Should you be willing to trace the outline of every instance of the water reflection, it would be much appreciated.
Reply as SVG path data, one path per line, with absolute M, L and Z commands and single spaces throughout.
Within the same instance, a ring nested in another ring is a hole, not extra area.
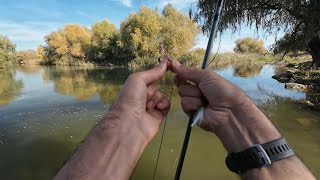
M 25 74 L 36 74 L 40 72 L 43 67 L 38 65 L 21 65 L 17 67 L 17 70 L 23 72 Z
M 43 79 L 48 82 L 53 82 L 55 91 L 61 94 L 74 97 L 78 100 L 87 100 L 97 94 L 98 94 L 102 102 L 112 102 L 115 98 L 119 91 L 121 86 L 129 74 L 128 70 L 122 69 L 117 69 L 95 68 L 86 68 L 72 67 L 74 68 L 66 67 L 56 67 L 49 71 L 44 71 L 43 75 Z
M 240 64 L 236 64 L 234 67 L 234 76 L 241 77 L 245 77 L 243 78 L 255 76 L 259 75 L 262 69 L 262 65 L 261 64 L 247 63 L 244 63 Z
M 23 88 L 23 82 L 20 80 L 16 80 L 15 77 L 15 71 L 13 70 L 0 70 L 0 106 L 4 106 L 7 105 L 18 96 L 21 92 Z

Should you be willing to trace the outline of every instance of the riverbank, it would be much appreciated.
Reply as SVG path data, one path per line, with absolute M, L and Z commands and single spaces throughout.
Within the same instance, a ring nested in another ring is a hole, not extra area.
M 284 66 L 284 64 L 282 67 L 285 72 L 279 73 L 273 76 L 272 78 L 273 78 L 280 82 L 285 84 L 285 88 L 288 89 L 302 91 L 306 93 L 307 94 L 306 99 L 303 103 L 314 109 L 318 111 L 320 111 L 320 70 L 313 70 L 311 69 L 312 65 L 312 62 L 308 61 L 309 62 L 295 63 L 291 63 Z

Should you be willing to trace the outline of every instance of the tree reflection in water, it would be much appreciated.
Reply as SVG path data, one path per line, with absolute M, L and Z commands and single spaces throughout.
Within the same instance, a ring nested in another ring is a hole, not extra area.
M 13 70 L 0 70 L 0 106 L 3 106 L 7 105 L 18 96 L 20 95 L 23 89 L 23 82 L 20 80 L 16 80 L 15 77 L 15 71 Z
M 78 100 L 87 100 L 97 94 L 100 98 L 102 102 L 112 102 L 116 97 L 122 85 L 130 72 L 125 69 L 94 68 L 74 67 L 55 67 L 43 73 L 43 80 L 54 83 L 54 91 L 64 95 L 75 97 Z
M 251 77 L 259 75 L 262 69 L 262 65 L 261 64 L 249 63 L 239 63 L 234 65 L 234 76 L 239 77 Z

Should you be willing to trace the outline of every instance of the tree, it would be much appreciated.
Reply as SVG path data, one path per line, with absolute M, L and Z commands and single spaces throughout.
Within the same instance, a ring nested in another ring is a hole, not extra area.
M 47 45 L 44 49 L 45 49 L 47 56 L 48 60 L 53 63 L 62 62 L 67 62 L 73 60 L 77 61 L 78 60 L 86 60 L 88 50 L 90 47 L 91 37 L 91 33 L 87 28 L 77 24 L 71 24 L 63 26 L 64 28 L 50 34 L 45 37 Z
M 261 40 L 256 39 L 248 37 L 248 38 L 239 39 L 235 42 L 236 44 L 236 46 L 234 50 L 237 53 L 249 53 L 258 54 L 262 54 L 266 52 L 268 52 L 267 51 L 264 46 L 264 42 Z
M 188 17 L 188 16 L 178 11 L 170 4 L 169 4 L 164 7 L 164 9 L 162 13 L 163 17 L 162 30 L 161 36 L 163 39 L 162 43 L 170 56 L 177 58 L 186 53 L 187 53 L 194 44 L 195 40 L 195 38 L 198 32 L 198 28 L 196 22 Z
M 16 53 L 16 61 L 17 61 L 21 64 L 39 64 L 40 60 L 39 56 L 38 56 L 36 51 L 32 50 L 27 50 L 23 51 L 20 51 Z
M 45 64 L 49 61 L 48 60 L 45 47 L 41 45 L 40 44 L 37 48 L 37 56 L 39 60 L 40 58 L 41 63 Z
M 119 30 L 112 24 L 108 21 L 106 20 L 102 20 L 104 21 L 98 22 L 92 26 L 92 30 L 91 45 L 92 51 L 91 53 L 93 60 L 100 62 L 105 61 L 113 62 L 111 61 L 115 58 L 116 58 L 119 40 Z
M 0 69 L 6 68 L 12 65 L 15 60 L 15 55 L 16 51 L 15 49 L 16 47 L 7 37 L 0 35 Z
M 315 67 L 318 68 L 320 64 L 320 22 L 319 20 L 320 4 L 319 0 L 281 0 L 283 1 L 275 0 L 227 0 L 225 3 L 225 7 L 223 11 L 219 27 L 221 32 L 229 28 L 235 31 L 240 29 L 243 24 L 251 26 L 255 26 L 257 30 L 263 29 L 267 33 L 276 33 L 283 30 L 285 33 L 284 37 L 280 39 L 275 43 L 274 48 L 275 53 L 303 50 L 308 51 L 313 57 L 313 62 Z M 205 33 L 209 32 L 212 23 L 216 0 L 199 0 L 197 4 L 197 9 L 195 13 L 190 10 L 190 15 L 194 15 L 195 19 L 199 20 L 203 20 L 204 24 L 203 29 Z
M 142 6 L 137 14 L 130 14 L 126 20 L 121 23 L 121 29 L 120 27 L 122 46 L 125 52 L 128 53 L 128 58 L 132 57 L 153 58 L 158 55 L 158 50 L 160 46 L 161 17 L 157 11 L 158 10 L 152 10 L 149 8 Z

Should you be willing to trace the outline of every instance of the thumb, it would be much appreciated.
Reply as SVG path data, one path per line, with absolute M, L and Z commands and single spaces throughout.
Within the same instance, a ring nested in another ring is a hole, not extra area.
M 168 66 L 168 62 L 165 60 L 166 61 L 161 61 L 157 66 L 152 69 L 142 72 L 140 72 L 141 77 L 142 77 L 146 84 L 150 84 L 158 80 L 165 75 Z
M 193 83 L 200 84 L 200 82 L 204 80 L 204 79 L 209 77 L 209 74 L 213 74 L 206 70 L 202 70 L 197 68 L 188 67 L 175 60 L 173 60 L 171 65 L 170 70 L 178 75 L 182 78 L 186 80 L 192 81 Z

